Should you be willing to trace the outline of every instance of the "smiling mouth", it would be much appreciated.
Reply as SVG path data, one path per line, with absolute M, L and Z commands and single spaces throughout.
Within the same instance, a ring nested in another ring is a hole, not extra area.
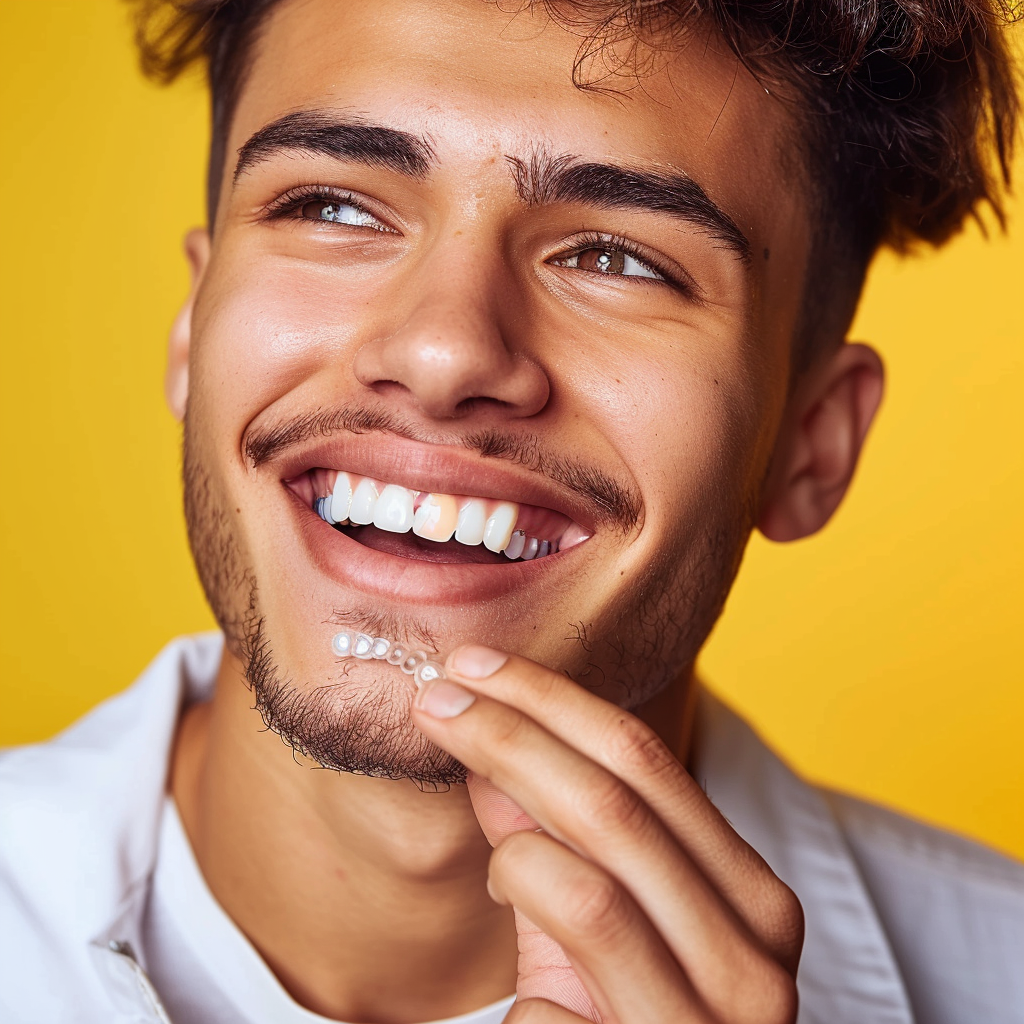
M 342 471 L 315 467 L 283 483 L 324 521 L 362 545 L 389 554 L 421 561 L 464 564 L 505 564 L 546 558 L 589 540 L 590 533 L 561 512 L 539 506 L 485 497 L 417 490 Z

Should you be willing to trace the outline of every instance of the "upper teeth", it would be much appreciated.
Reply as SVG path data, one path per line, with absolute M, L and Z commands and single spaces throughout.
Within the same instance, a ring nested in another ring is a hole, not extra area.
M 540 557 L 558 549 L 558 542 L 526 536 L 523 530 L 515 530 L 521 507 L 517 503 L 469 497 L 459 498 L 449 494 L 416 491 L 394 484 L 382 485 L 368 477 L 353 477 L 344 472 L 338 472 L 331 493 L 315 500 L 314 509 L 326 521 L 335 525 L 347 522 L 358 525 L 372 525 L 381 530 L 396 533 L 412 532 L 422 538 L 438 542 L 447 542 L 454 536 L 460 544 L 482 545 L 496 553 L 504 552 L 511 559 Z

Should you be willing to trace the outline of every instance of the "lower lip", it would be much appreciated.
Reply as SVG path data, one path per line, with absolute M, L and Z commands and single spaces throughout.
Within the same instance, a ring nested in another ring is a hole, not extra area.
M 439 605 L 460 605 L 509 597 L 516 592 L 543 582 L 552 571 L 565 572 L 567 558 L 583 544 L 538 559 L 491 565 L 464 563 L 441 563 L 403 557 L 375 550 L 354 540 L 325 522 L 292 493 L 288 492 L 302 539 L 315 565 L 339 584 L 347 584 L 374 596 L 397 598 L 412 603 Z

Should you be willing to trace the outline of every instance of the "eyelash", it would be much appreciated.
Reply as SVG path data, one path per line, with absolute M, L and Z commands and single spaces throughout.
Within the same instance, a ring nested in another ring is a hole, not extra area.
M 695 293 L 692 284 L 681 278 L 678 272 L 671 269 L 644 248 L 622 236 L 591 230 L 582 232 L 576 237 L 572 248 L 552 258 L 569 259 L 591 249 L 619 250 L 659 274 L 665 281 L 655 281 L 649 278 L 640 278 L 642 284 L 669 285 L 691 296 Z M 339 203 L 352 206 L 379 220 L 382 220 L 354 194 L 345 190 L 323 185 L 313 185 L 290 189 L 266 205 L 261 212 L 267 220 L 283 219 L 294 213 L 307 203 L 319 201 Z
M 656 281 L 649 278 L 640 278 L 641 283 L 658 285 L 665 284 L 692 293 L 693 287 L 684 280 L 680 280 L 678 272 L 668 268 L 650 252 L 628 239 L 621 236 L 597 231 L 584 231 L 577 236 L 571 249 L 552 258 L 562 260 L 571 258 L 591 249 L 599 249 L 620 251 L 660 275 L 665 281 Z
M 290 189 L 263 207 L 261 213 L 266 220 L 282 219 L 294 213 L 307 203 L 320 201 L 350 205 L 384 223 L 386 223 L 358 197 L 354 193 L 328 186 L 318 185 L 314 186 L 302 186 Z

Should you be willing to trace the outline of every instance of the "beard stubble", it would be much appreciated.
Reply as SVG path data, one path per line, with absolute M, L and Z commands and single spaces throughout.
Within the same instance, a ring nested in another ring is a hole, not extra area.
M 467 770 L 460 762 L 425 738 L 413 725 L 410 713 L 412 694 L 407 686 L 396 687 L 386 678 L 354 678 L 345 665 L 337 681 L 296 683 L 273 654 L 272 627 L 261 610 L 259 581 L 244 557 L 227 505 L 201 458 L 191 415 L 185 414 L 183 450 L 184 505 L 188 537 L 200 581 L 231 655 L 238 659 L 264 725 L 298 753 L 331 770 L 393 780 L 410 779 L 421 788 L 437 790 L 465 782 Z M 580 669 L 572 678 L 626 708 L 636 707 L 670 683 L 683 665 L 691 664 L 720 612 L 740 562 L 750 528 L 752 506 L 743 501 L 740 515 L 718 515 L 690 546 L 687 572 L 675 601 L 665 602 L 664 574 L 652 565 L 634 594 L 622 595 L 622 603 L 631 613 L 619 629 L 606 630 L 604 636 L 593 636 L 584 623 L 568 623 L 566 640 Z M 425 626 L 403 622 L 405 636 L 425 636 Z

